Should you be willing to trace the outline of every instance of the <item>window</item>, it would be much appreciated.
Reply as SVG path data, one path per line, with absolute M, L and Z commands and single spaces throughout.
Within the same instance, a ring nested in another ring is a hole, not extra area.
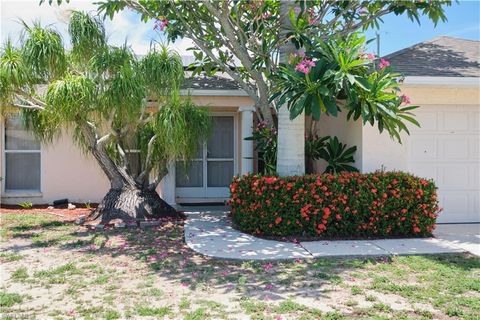
M 5 122 L 5 142 L 4 146 L 5 162 L 5 191 L 40 191 L 41 178 L 41 162 L 40 143 L 35 138 L 32 133 L 28 132 L 24 127 L 20 116 L 16 115 L 8 116 Z

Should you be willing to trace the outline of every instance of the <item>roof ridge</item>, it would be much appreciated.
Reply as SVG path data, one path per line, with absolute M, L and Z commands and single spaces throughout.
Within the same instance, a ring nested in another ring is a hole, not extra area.
M 410 46 L 391 53 L 387 55 L 383 56 L 383 58 L 390 58 L 395 57 L 401 54 L 403 54 L 409 51 L 417 48 L 421 46 L 422 45 L 435 43 L 436 42 L 442 38 L 448 38 L 458 40 L 466 41 L 477 42 L 480 44 L 480 41 L 455 37 L 450 36 L 446 35 L 440 35 L 431 39 L 416 43 Z

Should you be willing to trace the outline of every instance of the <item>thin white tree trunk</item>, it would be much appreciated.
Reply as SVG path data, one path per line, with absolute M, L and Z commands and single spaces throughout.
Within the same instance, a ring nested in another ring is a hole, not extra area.
M 305 119 L 304 112 L 298 116 L 293 120 L 289 119 L 289 111 L 286 105 L 282 105 L 278 112 L 278 143 L 277 166 L 277 172 L 280 176 L 301 175 L 305 175 L 305 153 L 304 151 Z M 295 6 L 293 1 L 283 0 L 280 5 L 281 21 L 281 36 L 285 38 L 285 35 L 291 27 L 291 23 L 289 19 L 289 11 Z M 295 46 L 290 42 L 286 42 L 280 49 L 280 62 L 284 63 L 288 61 L 290 55 L 296 51 Z

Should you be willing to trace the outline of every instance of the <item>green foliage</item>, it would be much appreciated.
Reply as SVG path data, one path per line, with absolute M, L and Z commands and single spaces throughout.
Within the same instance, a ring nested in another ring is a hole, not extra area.
M 72 51 L 66 52 L 60 35 L 51 27 L 42 27 L 39 22 L 31 26 L 25 25 L 25 37 L 18 48 L 8 40 L 2 48 L 0 59 L 0 111 L 5 112 L 13 107 L 21 108 L 26 125 L 42 142 L 51 143 L 65 128 L 73 131 L 74 139 L 84 152 L 105 152 L 118 168 L 110 168 L 107 174 L 112 179 L 112 172 L 129 163 L 125 151 L 133 148 L 141 150 L 142 168 L 146 170 L 137 185 L 146 186 L 152 170 L 165 174 L 168 161 L 178 160 L 187 161 L 195 154 L 199 139 L 207 139 L 210 118 L 206 109 L 196 107 L 190 98 L 179 97 L 178 92 L 184 76 L 182 61 L 179 55 L 165 46 L 155 47 L 142 59 L 138 59 L 127 44 L 120 47 L 109 46 L 106 42 L 103 22 L 97 17 L 86 13 L 73 11 L 71 16 L 68 29 L 72 43 Z M 107 161 L 100 167 L 111 166 L 111 162 L 97 158 L 98 161 Z M 118 173 L 124 180 L 133 181 L 122 173 Z
M 71 38 L 72 48 L 72 55 L 76 58 L 84 61 L 81 62 L 88 62 L 95 54 L 99 50 L 103 49 L 106 45 L 105 32 L 103 24 L 99 18 L 90 16 L 78 11 L 73 11 L 70 18 L 68 29 Z
M 144 162 L 148 150 L 148 146 L 151 141 L 152 137 L 156 137 L 153 144 L 150 162 L 153 167 L 156 171 L 162 170 L 165 165 L 170 161 L 177 160 L 187 162 L 195 156 L 198 146 L 198 142 L 206 140 L 210 132 L 211 126 L 211 119 L 208 109 L 196 106 L 189 97 L 183 99 L 178 96 L 178 94 L 174 94 L 167 102 L 153 117 L 154 119 L 142 128 L 139 132 L 138 146 L 142 153 Z M 175 126 L 170 125 L 174 122 Z
M 282 178 L 273 176 L 245 175 L 234 179 L 230 187 L 231 195 L 230 203 L 232 207 L 231 216 L 234 223 L 240 230 L 254 234 L 268 236 L 309 236 L 323 238 L 344 238 L 429 236 L 435 225 L 436 218 L 440 210 L 437 199 L 436 188 L 433 181 L 420 178 L 401 172 L 378 172 L 365 174 L 345 172 L 335 175 L 330 174 L 287 177 Z
M 182 83 L 184 78 L 183 65 L 182 59 L 178 53 L 169 49 L 165 46 L 161 46 L 159 50 L 154 47 L 142 60 L 140 66 L 140 70 L 144 75 L 146 84 L 149 90 L 149 94 L 154 97 L 168 96 L 171 91 Z
M 36 78 L 37 81 L 47 81 L 62 76 L 66 70 L 67 62 L 64 46 L 61 36 L 57 31 L 49 27 L 43 28 L 38 21 L 31 26 L 24 23 L 24 28 L 26 35 L 26 39 L 22 46 L 22 54 L 26 64 L 32 70 L 32 76 Z
M 319 150 L 318 154 L 319 158 L 324 159 L 328 164 L 325 173 L 331 173 L 336 174 L 345 171 L 350 172 L 354 172 L 358 171 L 358 169 L 348 164 L 356 162 L 355 161 L 353 156 L 357 149 L 357 147 L 353 146 L 347 149 L 345 144 L 340 143 L 337 137 L 329 138 L 325 143 L 323 147 Z
M 342 38 L 348 38 L 350 34 L 363 31 L 373 27 L 379 28 L 383 16 L 390 14 L 405 15 L 411 20 L 419 22 L 420 15 L 425 15 L 436 24 L 447 19 L 443 8 L 452 4 L 450 0 L 428 1 L 326 1 L 322 0 L 296 1 L 300 12 L 291 10 L 290 17 L 292 28 L 286 32 L 280 32 L 280 0 L 256 1 L 243 0 L 228 2 L 228 6 L 221 1 L 142 1 L 141 5 L 125 0 L 104 0 L 99 2 L 99 12 L 110 18 L 126 8 L 137 11 L 145 23 L 169 22 L 158 30 L 164 33 L 168 40 L 176 40 L 183 37 L 194 39 L 197 45 L 191 49 L 196 60 L 191 66 L 195 73 L 205 72 L 211 76 L 219 71 L 227 71 L 237 75 L 236 80 L 241 84 L 264 84 L 270 89 L 276 82 L 268 77 L 278 69 L 278 48 L 287 41 L 291 41 L 299 48 L 309 49 L 313 41 Z M 332 100 L 327 98 L 328 94 L 323 94 L 322 101 L 326 107 L 330 107 L 329 113 L 335 112 Z M 232 69 L 236 65 L 234 59 L 239 59 L 244 67 Z M 264 93 L 251 92 L 252 99 L 256 99 Z M 343 65 L 348 66 L 355 54 L 350 54 L 352 59 Z M 321 101 L 312 101 L 318 105 Z M 233 36 L 229 29 L 234 29 Z
M 263 121 L 258 123 L 251 136 L 244 139 L 249 140 L 255 141 L 255 149 L 258 153 L 258 158 L 260 161 L 260 166 L 263 166 L 263 170 L 258 170 L 267 175 L 276 174 L 277 146 L 277 133 L 276 128 L 268 127 L 266 122 Z
M 48 85 L 47 94 L 46 92 L 45 100 L 51 112 L 61 114 L 63 119 L 69 121 L 76 121 L 82 116 L 88 116 L 88 112 L 95 107 L 95 99 L 97 95 L 97 90 L 96 83 L 91 79 L 83 75 L 68 74 L 61 79 L 54 81 Z
M 344 38 L 336 38 L 324 41 L 318 38 L 304 44 L 307 50 L 305 56 L 299 55 L 293 56 L 288 64 L 282 65 L 273 77 L 275 84 L 271 100 L 277 100 L 277 106 L 286 105 L 290 112 L 290 117 L 293 119 L 303 112 L 318 120 L 322 113 L 332 116 L 337 116 L 342 109 L 349 113 L 347 118 L 362 119 L 363 123 L 377 124 L 379 131 L 385 130 L 393 137 L 400 141 L 400 131 L 409 132 L 404 121 L 419 125 L 410 112 L 415 106 L 402 106 L 402 98 L 398 96 L 400 75 L 393 72 L 391 68 L 383 67 L 378 70 L 373 69 L 373 63 L 364 52 L 365 38 L 353 33 Z M 311 64 L 305 67 L 307 63 Z
M 31 209 L 33 206 L 32 202 L 30 202 L 24 201 L 26 202 L 22 202 L 18 204 L 21 208 L 26 209 Z
M 320 159 L 320 155 L 322 151 L 325 147 L 325 143 L 330 139 L 330 136 L 320 137 L 316 134 L 311 134 L 306 136 L 305 143 L 305 156 L 314 160 Z

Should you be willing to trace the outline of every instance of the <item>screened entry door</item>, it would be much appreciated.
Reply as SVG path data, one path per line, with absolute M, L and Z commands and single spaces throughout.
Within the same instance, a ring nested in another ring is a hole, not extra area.
M 210 138 L 199 146 L 197 155 L 195 159 L 186 165 L 180 162 L 176 163 L 176 197 L 183 198 L 224 198 L 229 197 L 229 186 L 235 173 L 234 171 L 235 165 L 235 124 L 233 116 L 213 116 L 213 126 Z

